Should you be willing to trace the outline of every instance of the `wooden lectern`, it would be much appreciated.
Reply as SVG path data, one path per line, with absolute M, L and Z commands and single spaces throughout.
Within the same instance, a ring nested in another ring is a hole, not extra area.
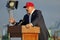
M 27 28 L 24 26 L 22 26 L 22 40 L 38 40 L 38 35 L 40 32 L 40 27 L 33 27 Z

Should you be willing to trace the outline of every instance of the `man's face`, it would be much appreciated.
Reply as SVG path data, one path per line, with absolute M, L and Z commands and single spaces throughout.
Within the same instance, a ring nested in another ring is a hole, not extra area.
M 26 10 L 29 15 L 32 11 L 32 7 L 27 7 Z

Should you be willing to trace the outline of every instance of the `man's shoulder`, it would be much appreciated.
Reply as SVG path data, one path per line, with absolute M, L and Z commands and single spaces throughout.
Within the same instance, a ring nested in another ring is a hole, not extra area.
M 34 10 L 37 12 L 41 12 L 41 10 L 36 10 L 38 9 Z
M 23 15 L 26 16 L 28 16 L 28 14 Z
M 28 17 L 28 14 L 25 14 L 24 17 Z
M 41 10 L 35 10 L 35 14 L 39 14 L 38 15 L 42 13 Z

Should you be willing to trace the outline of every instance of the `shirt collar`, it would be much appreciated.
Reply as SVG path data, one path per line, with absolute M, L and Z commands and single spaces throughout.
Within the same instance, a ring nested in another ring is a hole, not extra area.
M 26 14 L 28 15 L 32 15 L 35 10 L 34 8 L 30 14 Z
M 32 15 L 32 13 L 36 10 L 34 9 L 33 9 L 30 15 Z

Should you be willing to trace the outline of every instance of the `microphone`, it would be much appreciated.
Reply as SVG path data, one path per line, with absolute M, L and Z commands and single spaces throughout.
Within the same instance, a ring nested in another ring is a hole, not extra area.
M 25 20 L 20 20 L 18 24 L 19 25 L 21 25 L 24 21 Z

